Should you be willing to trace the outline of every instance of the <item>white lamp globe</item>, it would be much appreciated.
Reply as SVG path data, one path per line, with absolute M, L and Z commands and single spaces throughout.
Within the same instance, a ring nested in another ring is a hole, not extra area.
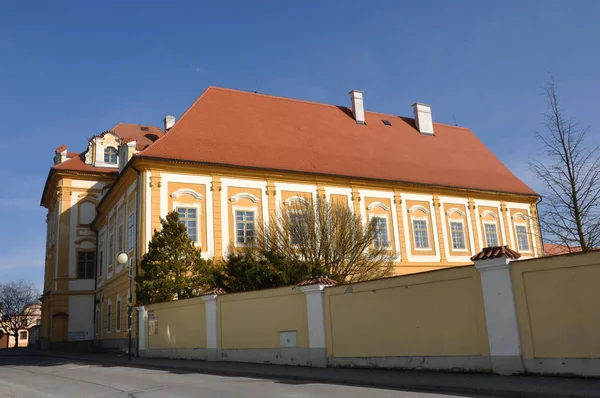
M 128 263 L 129 259 L 129 255 L 125 252 L 120 252 L 117 257 L 117 261 L 120 265 L 124 265 Z

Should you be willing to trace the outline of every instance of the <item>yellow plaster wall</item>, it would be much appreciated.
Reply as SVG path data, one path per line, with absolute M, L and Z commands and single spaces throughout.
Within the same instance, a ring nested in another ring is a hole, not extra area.
M 549 257 L 512 263 L 511 271 L 515 295 L 522 348 L 524 358 L 600 358 L 600 313 L 598 306 L 600 299 L 600 251 L 591 253 Z
M 158 327 L 152 331 L 147 326 L 148 338 L 148 345 L 149 349 L 180 349 L 187 348 L 189 349 L 206 347 L 206 320 L 205 305 L 201 297 L 194 298 L 151 305 L 147 306 L 149 323 L 152 313 L 156 318 Z
M 222 349 L 237 349 L 280 348 L 280 331 L 297 331 L 297 347 L 308 348 L 308 334 L 306 298 L 298 286 L 290 286 L 280 288 L 221 296 L 218 300 L 219 324 L 219 336 Z
M 325 289 L 324 297 L 328 355 L 338 357 L 426 356 L 489 356 L 489 350 L 482 292 L 479 274 L 473 266 L 465 266 L 427 273 L 385 279 Z

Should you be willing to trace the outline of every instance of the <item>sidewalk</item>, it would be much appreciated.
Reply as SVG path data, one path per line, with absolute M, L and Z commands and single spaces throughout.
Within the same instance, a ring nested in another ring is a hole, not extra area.
M 600 397 L 600 380 L 561 377 L 521 376 L 503 376 L 480 374 L 381 370 L 326 368 L 328 369 L 257 364 L 140 358 L 133 358 L 130 364 L 126 355 L 118 356 L 105 354 L 67 353 L 36 351 L 19 351 L 11 353 L 4 349 L 0 353 L 0 358 L 4 355 L 22 355 L 43 356 L 119 366 L 129 366 L 158 369 L 170 371 L 184 371 L 215 375 L 303 381 L 325 383 L 389 388 L 407 390 L 488 395 L 506 397 L 567 398 Z

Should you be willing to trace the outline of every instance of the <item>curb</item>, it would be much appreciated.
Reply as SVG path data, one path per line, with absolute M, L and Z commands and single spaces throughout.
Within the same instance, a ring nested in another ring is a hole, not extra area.
M 120 366 L 159 370 L 174 370 L 202 374 L 235 377 L 249 377 L 263 379 L 269 379 L 278 378 L 286 380 L 339 384 L 364 387 L 387 388 L 398 390 L 443 393 L 474 394 L 502 397 L 535 398 L 598 398 L 600 395 L 588 395 L 576 393 L 554 393 L 485 388 L 457 386 L 442 386 L 407 383 L 371 382 L 364 380 L 349 379 L 341 378 L 337 379 L 325 376 L 319 377 L 289 374 L 256 372 L 240 370 L 214 369 L 207 369 L 178 365 L 162 365 L 138 362 L 134 359 L 132 362 L 98 358 L 91 358 L 73 357 L 57 354 L 31 353 L 33 354 L 2 354 L 0 357 L 39 357 L 63 359 L 89 363 L 108 364 Z

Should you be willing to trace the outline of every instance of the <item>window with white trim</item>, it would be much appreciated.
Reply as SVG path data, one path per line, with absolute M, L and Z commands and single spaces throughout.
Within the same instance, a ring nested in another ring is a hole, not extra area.
M 530 248 L 528 234 L 526 225 L 516 225 L 515 227 L 517 239 L 518 246 L 518 250 L 523 252 L 530 251 Z
M 97 265 L 98 269 L 98 276 L 100 279 L 103 275 L 104 261 L 104 247 L 105 241 L 104 234 L 101 234 L 98 240 L 99 248 L 99 252 Z
M 107 333 L 109 333 L 111 332 L 112 308 L 112 304 L 109 300 L 107 307 Z
M 118 297 L 116 303 L 116 332 L 120 332 L 121 328 L 121 301 L 120 297 Z
M 177 207 L 177 211 L 179 215 L 179 220 L 186 228 L 187 233 L 190 239 L 194 242 L 198 243 L 198 212 L 197 208 L 193 207 Z
M 298 245 L 302 242 L 307 240 L 308 228 L 308 223 L 306 215 L 305 213 L 291 210 L 288 215 L 289 219 L 289 229 L 291 244 L 294 245 Z
M 78 265 L 77 263 L 78 271 L 78 279 L 93 279 L 94 277 L 93 273 L 94 269 L 95 259 L 95 251 L 78 251 Z
M 117 164 L 117 156 L 118 152 L 116 148 L 112 147 L 106 147 L 104 151 L 104 163 L 113 164 Z
M 127 234 L 128 250 L 132 250 L 134 245 L 134 222 L 135 222 L 134 218 L 134 214 L 133 213 L 129 215 L 128 219 L 127 230 Z
M 249 245 L 253 244 L 255 236 L 255 211 L 251 210 L 235 210 L 236 240 L 236 244 L 241 245 Z
M 111 265 L 112 265 L 115 259 L 114 240 L 114 233 L 113 235 L 112 233 L 108 235 L 109 242 L 108 243 L 108 256 L 109 256 L 108 260 L 108 264 Z
M 453 250 L 465 250 L 466 248 L 465 234 L 464 230 L 464 226 L 463 222 L 459 221 L 450 221 L 450 226 L 452 242 L 452 246 Z
M 100 334 L 101 326 L 101 321 L 100 314 L 101 314 L 100 310 L 98 306 L 96 306 L 96 310 L 95 314 L 96 314 L 95 318 L 96 326 L 95 324 L 95 329 L 96 335 L 98 335 Z
M 27 340 L 28 336 L 27 337 L 27 332 L 25 331 L 21 331 L 20 334 L 19 339 L 22 340 Z
M 484 223 L 484 229 L 487 247 L 492 247 L 499 246 L 499 243 L 497 231 L 497 225 L 494 223 Z
M 373 224 L 375 234 L 374 235 L 374 246 L 377 248 L 385 248 L 390 246 L 390 243 L 388 231 L 387 218 L 380 216 L 374 216 L 370 219 Z
M 425 220 L 413 219 L 413 231 L 415 243 L 415 249 L 429 249 L 430 247 L 429 243 L 428 234 L 427 221 Z

